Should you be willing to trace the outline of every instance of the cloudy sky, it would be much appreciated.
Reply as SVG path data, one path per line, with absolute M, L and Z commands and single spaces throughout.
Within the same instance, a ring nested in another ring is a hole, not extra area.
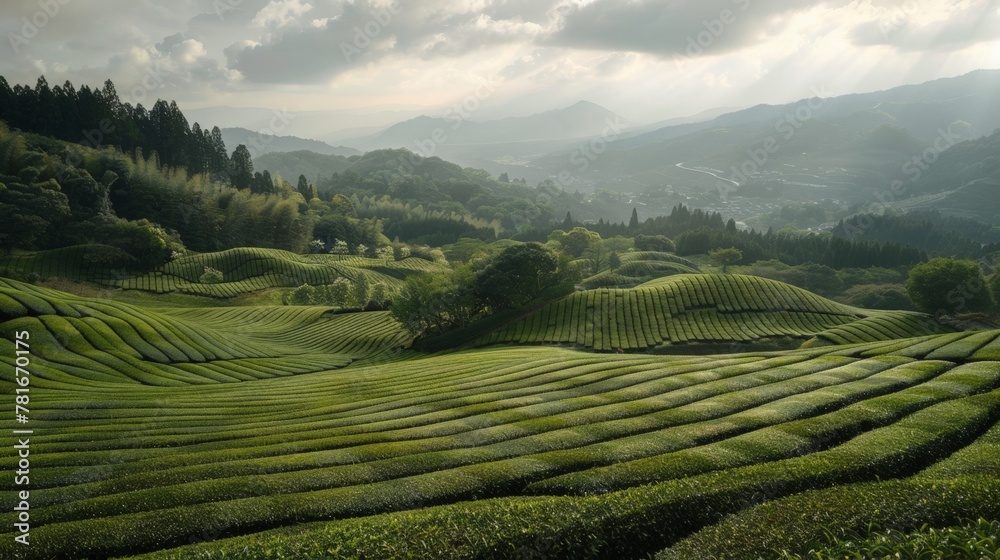
M 158 97 L 177 100 L 184 109 L 215 106 L 262 107 L 295 111 L 330 109 L 419 108 L 431 113 L 479 92 L 487 115 L 528 114 L 588 99 L 638 122 L 691 114 L 715 107 L 798 100 L 820 90 L 832 95 L 875 90 L 965 73 L 977 68 L 1000 68 L 1000 0 L 395 0 L 4 0 L 0 13 L 0 29 L 5 37 L 0 72 L 11 83 L 34 83 L 42 73 L 52 85 L 66 81 L 96 85 L 111 77 L 124 100 L 150 105 Z

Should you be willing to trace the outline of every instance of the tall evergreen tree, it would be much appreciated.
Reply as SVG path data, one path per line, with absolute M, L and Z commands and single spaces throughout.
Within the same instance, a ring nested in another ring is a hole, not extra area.
M 573 228 L 573 220 L 570 212 L 567 211 L 565 218 L 562 224 L 562 230 L 568 231 Z
M 300 193 L 307 202 L 312 199 L 312 189 L 307 179 L 304 175 L 300 174 L 299 178 L 298 178 L 296 190 Z
M 248 149 L 243 143 L 236 147 L 230 159 L 230 179 L 232 186 L 238 189 L 246 189 L 250 187 L 254 177 L 254 172 L 251 154 Z
M 210 148 L 211 152 L 210 159 L 210 168 L 214 178 L 228 178 L 230 173 L 229 166 L 229 156 L 222 138 L 221 131 L 218 126 L 214 126 L 210 133 Z

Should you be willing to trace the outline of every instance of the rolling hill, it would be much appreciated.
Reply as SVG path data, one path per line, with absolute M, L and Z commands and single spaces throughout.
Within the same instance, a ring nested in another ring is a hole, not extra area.
M 468 120 L 463 111 L 450 110 L 440 117 L 422 116 L 393 125 L 377 135 L 365 145 L 370 148 L 403 148 L 414 149 L 414 142 L 428 140 L 438 137 L 433 130 L 440 129 L 444 134 L 446 140 L 435 143 L 441 146 L 452 144 L 499 144 L 545 140 L 568 140 L 600 136 L 610 123 L 619 123 L 623 128 L 630 125 L 626 120 L 609 110 L 588 101 L 580 101 L 568 107 L 527 116 L 485 121 Z
M 805 545 L 799 535 L 822 534 L 826 521 L 864 532 L 868 522 L 890 519 L 903 529 L 915 529 L 926 519 L 943 526 L 1000 514 L 995 454 L 1000 416 L 1000 330 L 785 351 L 705 356 L 613 355 L 550 347 L 489 348 L 434 354 L 395 351 L 393 334 L 364 343 L 357 321 L 332 329 L 322 308 L 152 310 L 77 297 L 4 280 L 1 361 L 14 368 L 13 331 L 31 332 L 31 423 L 36 432 L 31 445 L 31 548 L 15 544 L 9 529 L 0 543 L 4 558 L 383 558 L 638 557 L 662 551 L 666 558 L 696 558 L 724 546 L 723 557 Z M 369 359 L 339 370 L 329 349 L 342 342 Z M 145 380 L 114 374 L 111 360 L 128 358 Z M 208 370 L 247 373 L 243 379 L 210 379 Z M 222 350 L 240 346 L 247 356 L 222 356 Z M 135 332 L 112 341 L 103 324 L 118 333 Z M 311 373 L 290 371 L 312 359 Z M 14 513 L 0 514 L 10 528 Z
M 42 277 L 54 276 L 74 280 L 87 281 L 111 287 L 162 294 L 174 292 L 220 298 L 226 298 L 272 288 L 290 288 L 308 284 L 315 286 L 327 284 L 342 277 L 354 282 L 363 276 L 369 283 L 381 283 L 395 289 L 409 275 L 445 270 L 444 265 L 417 258 L 398 260 L 329 254 L 301 255 L 277 249 L 242 248 L 213 253 L 196 254 L 179 258 L 152 272 L 139 274 L 126 270 L 114 270 L 90 258 L 92 246 L 76 246 L 65 248 L 0 258 L 0 266 L 22 274 L 36 274 Z M 222 272 L 223 282 L 206 284 L 200 280 L 207 266 Z
M 786 338 L 838 344 L 887 340 L 940 333 L 942 327 L 922 314 L 898 311 L 866 311 L 839 304 L 787 284 L 754 276 L 681 274 L 660 278 L 631 289 L 600 289 L 578 292 L 527 314 L 478 338 L 474 345 L 513 344 L 566 344 L 604 352 L 617 349 L 691 351 L 690 343 L 735 344 Z
M 306 150 L 283 152 L 271 152 L 255 157 L 253 163 L 255 169 L 269 171 L 272 176 L 278 175 L 293 183 L 300 175 L 304 175 L 309 181 L 316 183 L 320 178 L 326 178 L 350 168 L 351 161 L 340 155 L 328 155 Z
M 411 338 L 385 311 L 355 314 L 330 314 L 327 308 L 291 307 L 168 309 L 149 310 L 126 304 L 80 297 L 13 281 L 0 281 L 0 319 L 4 336 L 12 337 L 15 330 L 30 331 L 34 343 L 32 381 L 34 387 L 77 387 L 93 382 L 170 386 L 227 383 L 328 370 L 346 366 L 354 360 L 375 357 L 407 344 Z
M 704 122 L 682 124 L 622 138 L 609 143 L 605 152 L 573 170 L 573 185 L 580 188 L 599 186 L 627 192 L 641 192 L 643 188 L 669 185 L 691 192 L 716 191 L 716 180 L 704 172 L 710 172 L 743 185 L 756 180 L 783 180 L 787 185 L 783 198 L 795 200 L 835 199 L 871 203 L 873 190 L 886 190 L 894 179 L 909 183 L 913 177 L 903 165 L 934 147 L 937 153 L 959 141 L 976 139 L 992 133 L 1000 124 L 993 102 L 1000 93 L 1000 70 L 980 70 L 965 75 L 877 92 L 839 96 L 820 90 L 797 102 L 779 105 L 762 105 L 728 113 Z M 524 167 L 544 176 L 555 176 L 566 167 L 578 146 L 571 146 L 526 160 Z M 888 127 L 902 134 L 892 143 L 877 136 Z M 938 173 L 953 173 L 934 163 Z M 679 162 L 694 171 L 677 170 Z
M 615 271 L 607 270 L 583 279 L 580 284 L 587 289 L 593 289 L 602 287 L 615 288 L 630 288 L 658 278 L 675 274 L 692 273 L 700 272 L 697 265 L 689 260 L 670 253 L 647 251 L 634 251 L 619 255 L 621 265 Z
M 326 155 L 333 155 L 345 157 L 362 154 L 362 152 L 353 148 L 341 146 L 332 146 L 324 142 L 292 136 L 280 136 L 272 134 L 259 133 L 245 128 L 234 127 L 221 129 L 222 137 L 225 144 L 231 150 L 241 144 L 246 145 L 255 158 L 274 152 L 282 153 L 307 150 L 316 153 Z

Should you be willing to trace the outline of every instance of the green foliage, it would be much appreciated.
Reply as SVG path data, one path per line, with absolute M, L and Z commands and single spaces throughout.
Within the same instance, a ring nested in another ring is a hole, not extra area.
M 183 248 L 179 240 L 169 234 L 162 228 L 144 219 L 136 221 L 116 220 L 102 223 L 94 228 L 94 236 L 99 242 L 118 248 L 135 259 L 141 270 L 150 270 L 164 265 L 171 261 Z
M 230 172 L 230 181 L 233 187 L 241 190 L 250 188 L 251 184 L 254 180 L 254 170 L 251 156 L 246 146 L 241 144 L 235 148 L 231 157 L 229 166 Z
M 932 313 L 949 313 L 987 310 L 994 304 L 992 294 L 987 286 L 980 267 L 976 262 L 945 258 L 935 258 L 925 263 L 921 263 L 912 269 L 905 285 L 909 297 L 919 309 Z
M 340 313 L 312 306 L 150 309 L 76 296 L 6 280 L 0 283 L 0 345 L 11 356 L 13 330 L 32 332 L 32 410 L 40 422 L 59 422 L 60 437 L 44 443 L 51 464 L 32 472 L 32 554 L 59 558 L 124 556 L 148 551 L 161 558 L 436 557 L 642 557 L 689 536 L 753 515 L 734 535 L 695 548 L 700 554 L 726 547 L 737 555 L 807 543 L 819 525 L 858 528 L 877 510 L 906 515 L 909 522 L 949 526 L 947 517 L 976 518 L 996 510 L 998 489 L 951 476 L 995 469 L 995 441 L 981 438 L 1000 416 L 1000 368 L 977 352 L 997 343 L 998 331 L 785 352 L 711 356 L 600 355 L 559 348 L 502 348 L 426 355 L 396 350 L 410 340 L 388 313 Z M 771 283 L 749 284 L 740 275 L 725 275 L 713 292 L 706 282 L 672 293 L 691 315 L 710 303 L 735 310 L 751 303 L 765 309 L 783 299 Z M 931 465 L 951 480 L 871 484 L 878 493 L 854 494 L 852 484 L 912 475 Z M 793 323 L 837 308 L 802 294 L 805 311 Z M 559 314 L 533 318 L 532 326 L 568 325 L 565 304 Z M 525 493 L 555 487 L 574 496 L 525 497 Z M 17 557 L 12 539 L 3 540 L 0 555 Z M 693 277 L 675 277 L 650 286 L 661 289 Z M 197 544 L 207 527 L 216 541 Z M 758 501 L 778 504 L 762 516 Z M 112 464 L 115 469 L 83 469 L 78 466 Z M 720 328 L 705 320 L 690 326 Z
M 914 310 L 913 304 L 907 294 L 905 287 L 901 284 L 863 284 L 854 286 L 844 292 L 843 301 L 850 305 L 867 309 L 900 310 Z
M 927 257 L 919 249 L 892 242 L 883 243 L 865 240 L 853 240 L 826 234 L 797 235 L 771 232 L 764 233 L 727 228 L 723 223 L 721 215 L 715 214 L 710 216 L 697 210 L 693 213 L 680 206 L 670 216 L 662 218 L 664 223 L 656 223 L 659 218 L 643 225 L 643 233 L 668 232 L 672 235 L 679 255 L 686 256 L 707 253 L 712 249 L 733 247 L 741 251 L 746 262 L 775 259 L 790 265 L 813 263 L 824 265 L 835 269 L 868 267 L 872 266 L 889 267 L 908 266 L 923 261 Z
M 557 242 L 565 252 L 574 257 L 580 258 L 589 248 L 601 241 L 601 235 L 580 226 L 572 228 L 568 233 L 561 230 L 556 230 L 549 235 L 549 240 Z
M 612 252 L 608 258 L 608 265 L 610 270 L 613 271 L 617 270 L 621 265 L 621 259 L 617 252 Z
M 30 186 L 9 180 L 17 178 L 0 177 L 0 247 L 9 254 L 13 248 L 32 249 L 44 244 L 46 237 L 54 234 L 54 226 L 59 225 L 70 216 L 70 208 L 67 199 L 56 182 L 52 180 Z
M 292 291 L 289 299 L 292 305 L 299 305 L 303 306 L 316 304 L 315 298 L 316 288 L 308 284 L 305 284 Z
M 994 300 L 995 309 L 1000 310 L 1000 272 L 998 272 L 993 274 L 990 278 L 989 283 L 989 288 Z
M 351 295 L 354 302 L 360 307 L 364 307 L 369 304 L 372 288 L 365 275 L 360 275 L 350 288 Z
M 740 273 L 768 278 L 791 284 L 827 297 L 847 297 L 847 292 L 855 286 L 870 284 L 903 284 L 905 275 L 896 270 L 877 267 L 865 268 L 852 268 L 834 269 L 828 266 L 811 263 L 793 266 L 785 264 L 777 260 L 757 261 L 751 265 L 738 267 Z
M 399 345 L 408 343 L 409 338 L 387 312 L 366 313 L 352 318 L 345 316 L 324 317 L 322 308 L 283 307 L 252 309 L 196 309 L 162 312 L 120 303 L 79 297 L 12 281 L 0 281 L 0 324 L 5 335 L 18 325 L 1 322 L 13 319 L 27 322 L 19 326 L 29 330 L 38 343 L 33 353 L 38 369 L 32 383 L 50 387 L 63 387 L 75 377 L 94 382 L 169 386 L 224 383 L 319 371 L 342 367 L 353 359 L 379 355 Z M 286 339 L 289 328 L 300 331 L 295 340 Z
M 635 237 L 635 249 L 639 251 L 666 252 L 673 253 L 676 249 L 672 240 L 663 235 L 648 235 L 640 234 Z
M 902 215 L 888 214 L 881 215 L 861 214 L 840 223 L 833 231 L 834 235 L 855 239 L 897 243 L 918 248 L 933 256 L 942 256 L 971 259 L 978 259 L 1000 250 L 1000 235 L 992 231 L 989 225 L 966 218 L 945 217 L 936 211 L 914 211 Z
M 581 259 L 569 264 L 582 268 L 589 276 L 579 281 L 585 289 L 608 288 L 631 288 L 658 278 L 675 274 L 696 273 L 701 272 L 695 263 L 672 254 L 648 251 L 632 251 L 618 254 L 621 264 L 614 272 L 607 270 L 593 275 L 589 275 L 592 270 L 591 264 Z
M 338 278 L 331 283 L 325 286 L 325 297 L 318 304 L 325 304 L 334 306 L 345 307 L 351 302 L 351 297 L 354 289 L 350 281 L 345 278 Z M 385 284 L 380 283 L 376 286 L 385 286 Z
M 556 258 L 542 246 L 534 243 L 528 243 L 511 247 L 503 251 L 476 275 L 473 290 L 477 299 L 494 310 L 516 308 L 533 299 L 556 282 L 558 266 Z
M 291 305 L 366 308 L 374 304 L 375 308 L 384 308 L 393 298 L 394 293 L 392 288 L 381 282 L 373 284 L 369 283 L 365 275 L 359 275 L 357 281 L 352 282 L 346 278 L 341 277 L 328 284 L 316 286 L 304 284 L 291 291 L 288 300 Z
M 545 306 L 478 339 L 477 345 L 516 343 L 567 343 L 602 351 L 618 349 L 637 350 L 698 342 L 735 344 L 783 337 L 806 338 L 817 336 L 840 344 L 916 336 L 941 332 L 937 323 L 920 314 L 904 312 L 871 312 L 863 315 L 857 310 L 788 285 L 756 277 L 740 275 L 684 275 L 664 276 L 632 289 L 597 289 L 575 293 L 564 299 Z
M 334 255 L 297 255 L 280 250 L 247 248 L 177 257 L 167 264 L 147 273 L 134 272 L 135 259 L 117 248 L 98 245 L 88 245 L 54 250 L 35 254 L 0 257 L 0 265 L 22 273 L 90 281 L 109 286 L 161 294 L 178 293 L 225 298 L 276 288 L 290 288 L 304 285 L 323 286 L 343 277 L 353 281 L 365 276 L 369 284 L 386 283 L 386 293 L 394 292 L 408 276 L 447 270 L 441 265 L 420 259 L 408 258 L 401 261 Z M 201 282 L 206 266 L 222 273 L 224 281 L 220 283 Z
M 729 265 L 738 264 L 743 258 L 742 252 L 735 248 L 721 248 L 719 249 L 713 249 L 708 252 L 710 258 L 722 266 L 723 273 L 725 273 Z
M 199 278 L 199 282 L 203 284 L 217 284 L 223 282 L 224 278 L 224 274 L 220 271 L 214 268 L 205 265 L 203 274 Z
M 974 534 L 985 527 L 969 527 L 930 534 L 928 527 L 954 527 L 971 518 L 998 518 L 996 496 L 1000 488 L 994 478 L 979 477 L 954 480 L 907 480 L 865 483 L 809 492 L 796 496 L 772 501 L 746 510 L 730 519 L 701 531 L 657 555 L 657 560 L 694 559 L 713 557 L 721 560 L 761 556 L 782 558 L 981 558 L 964 554 L 962 550 L 977 547 L 968 541 L 954 542 L 963 534 Z M 933 541 L 957 554 L 939 556 L 924 551 L 923 555 L 908 555 L 912 548 L 929 545 Z M 870 547 L 875 555 L 843 555 L 837 551 L 855 547 Z M 879 537 L 880 527 L 889 528 L 887 541 Z M 991 547 L 990 543 L 980 541 L 978 547 Z M 828 550 L 834 554 L 819 556 Z M 880 555 L 879 550 L 889 554 Z
M 393 301 L 391 312 L 394 318 L 415 335 L 420 335 L 444 331 L 469 324 L 482 310 L 482 305 L 473 292 L 474 273 L 467 265 L 441 275 L 421 275 L 408 278 Z
M 909 533 L 892 528 L 883 529 L 874 523 L 864 532 L 834 528 L 826 531 L 825 541 L 808 545 L 808 554 L 791 554 L 784 550 L 781 559 L 794 559 L 855 558 L 859 559 L 878 558 L 988 558 L 1000 556 L 1000 544 L 997 537 L 1000 532 L 1000 521 L 989 521 L 981 518 L 975 521 L 969 521 L 957 526 L 938 528 L 923 526 Z

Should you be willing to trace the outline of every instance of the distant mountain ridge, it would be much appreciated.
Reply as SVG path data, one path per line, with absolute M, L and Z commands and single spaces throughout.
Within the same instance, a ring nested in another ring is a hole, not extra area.
M 521 117 L 510 117 L 496 120 L 480 121 L 470 120 L 475 116 L 460 109 L 450 109 L 439 117 L 421 116 L 393 125 L 371 138 L 365 148 L 395 148 L 404 147 L 412 149 L 421 142 L 431 142 L 438 145 L 471 144 L 494 144 L 597 137 L 608 131 L 618 130 L 628 127 L 631 123 L 616 113 L 589 101 L 580 101 L 568 107 Z
M 315 182 L 322 177 L 330 177 L 335 173 L 339 173 L 349 168 L 352 162 L 343 156 L 334 154 L 322 154 L 307 150 L 297 150 L 288 152 L 270 152 L 254 158 L 253 163 L 255 170 L 267 170 L 272 175 L 279 175 L 294 184 L 299 175 L 303 175 L 310 181 Z
M 680 185 L 691 190 L 716 191 L 720 181 L 743 185 L 750 181 L 785 181 L 794 186 L 784 194 L 809 199 L 821 196 L 862 203 L 894 180 L 907 180 L 903 165 L 915 157 L 934 159 L 934 154 L 960 141 L 982 137 L 1000 126 L 1000 70 L 979 70 L 964 75 L 876 92 L 838 96 L 817 87 L 813 96 L 780 105 L 761 105 L 727 113 L 706 121 L 681 124 L 629 136 L 610 142 L 599 157 L 574 160 L 575 146 L 552 151 L 527 161 L 525 174 L 555 177 L 568 168 L 572 179 L 563 186 L 586 189 L 600 187 L 630 192 Z M 688 171 L 679 171 L 677 165 L 686 164 Z
M 273 152 L 291 152 L 305 150 L 325 155 L 335 155 L 347 157 L 353 155 L 359 155 L 363 153 L 357 149 L 341 146 L 333 146 L 321 141 L 290 136 L 281 136 L 255 132 L 244 127 L 221 128 L 222 138 L 227 148 L 231 151 L 241 144 L 245 144 L 255 158 Z
M 881 109 L 887 118 L 894 121 L 902 119 L 919 122 L 923 119 L 925 126 L 917 126 L 918 130 L 908 127 L 918 139 L 936 134 L 936 126 L 927 126 L 929 104 L 943 104 L 988 123 L 979 131 L 981 136 L 989 133 L 1000 124 L 1000 111 L 996 110 L 996 98 L 990 93 L 1000 93 L 1000 70 L 978 70 L 958 77 L 937 79 L 926 83 L 900 86 L 882 91 L 838 96 L 821 88 L 815 88 L 813 96 L 790 103 L 775 105 L 764 104 L 724 114 L 711 120 L 667 127 L 617 142 L 615 147 L 628 148 L 659 140 L 674 138 L 703 129 L 763 122 L 774 122 L 796 111 L 807 99 L 822 98 L 821 108 L 812 112 L 823 114 L 823 118 L 843 117 L 866 110 Z M 978 94 L 970 93 L 979 90 Z

